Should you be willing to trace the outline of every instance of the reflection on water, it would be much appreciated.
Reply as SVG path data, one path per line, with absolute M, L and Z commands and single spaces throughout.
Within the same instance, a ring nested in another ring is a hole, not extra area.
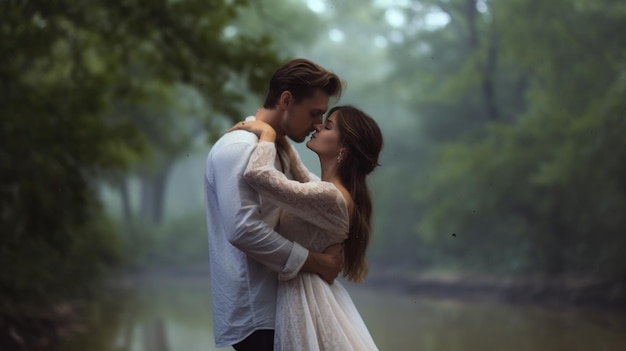
M 501 303 L 432 299 L 428 300 L 390 294 L 386 295 L 370 291 L 353 292 L 355 300 L 375 339 L 382 350 L 419 350 L 438 351 L 461 350 L 553 351 L 560 350 L 574 351 L 625 350 L 626 340 L 626 316 L 619 312 L 607 311 L 583 311 L 579 309 L 548 309 L 544 307 L 516 306 Z
M 373 336 L 381 350 L 416 350 L 439 351 L 465 350 L 550 351 L 562 350 L 575 351 L 621 351 L 626 349 L 626 317 L 622 311 L 567 309 L 551 309 L 529 306 L 517 306 L 499 303 L 419 298 L 395 293 L 367 290 L 356 285 L 345 283 Z M 124 294 L 93 303 L 89 310 L 89 330 L 61 347 L 60 351 L 161 351 L 228 350 L 214 348 L 208 279 L 198 280 L 148 280 Z

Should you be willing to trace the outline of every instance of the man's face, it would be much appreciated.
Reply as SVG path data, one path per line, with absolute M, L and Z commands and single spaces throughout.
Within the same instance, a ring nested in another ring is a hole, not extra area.
M 323 114 L 327 111 L 329 100 L 329 96 L 321 90 L 316 90 L 311 97 L 302 99 L 299 103 L 290 103 L 287 110 L 286 117 L 283 121 L 283 128 L 287 136 L 294 141 L 299 143 L 305 140 L 308 135 L 316 130 L 316 126 L 323 123 Z

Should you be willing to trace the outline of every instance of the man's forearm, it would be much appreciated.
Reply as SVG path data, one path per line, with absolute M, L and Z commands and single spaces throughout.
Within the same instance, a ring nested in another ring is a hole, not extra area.
M 301 270 L 302 271 L 318 274 L 321 278 L 330 284 L 332 284 L 342 270 L 342 258 L 341 254 L 336 252 L 332 253 L 320 253 L 309 251 L 309 254 Z

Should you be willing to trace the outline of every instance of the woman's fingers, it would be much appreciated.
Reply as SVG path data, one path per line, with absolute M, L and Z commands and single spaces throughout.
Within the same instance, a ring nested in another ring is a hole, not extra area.
M 245 122 L 241 122 L 234 125 L 234 126 L 230 128 L 226 131 L 227 133 L 232 131 L 241 129 L 245 129 Z

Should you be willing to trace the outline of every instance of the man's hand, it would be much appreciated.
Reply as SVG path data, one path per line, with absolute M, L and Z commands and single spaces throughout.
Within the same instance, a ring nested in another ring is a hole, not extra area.
M 332 284 L 342 270 L 343 259 L 342 246 L 341 244 L 337 244 L 328 247 L 324 252 L 325 253 L 310 252 L 304 265 L 302 271 L 312 272 L 317 274 L 328 283 Z

